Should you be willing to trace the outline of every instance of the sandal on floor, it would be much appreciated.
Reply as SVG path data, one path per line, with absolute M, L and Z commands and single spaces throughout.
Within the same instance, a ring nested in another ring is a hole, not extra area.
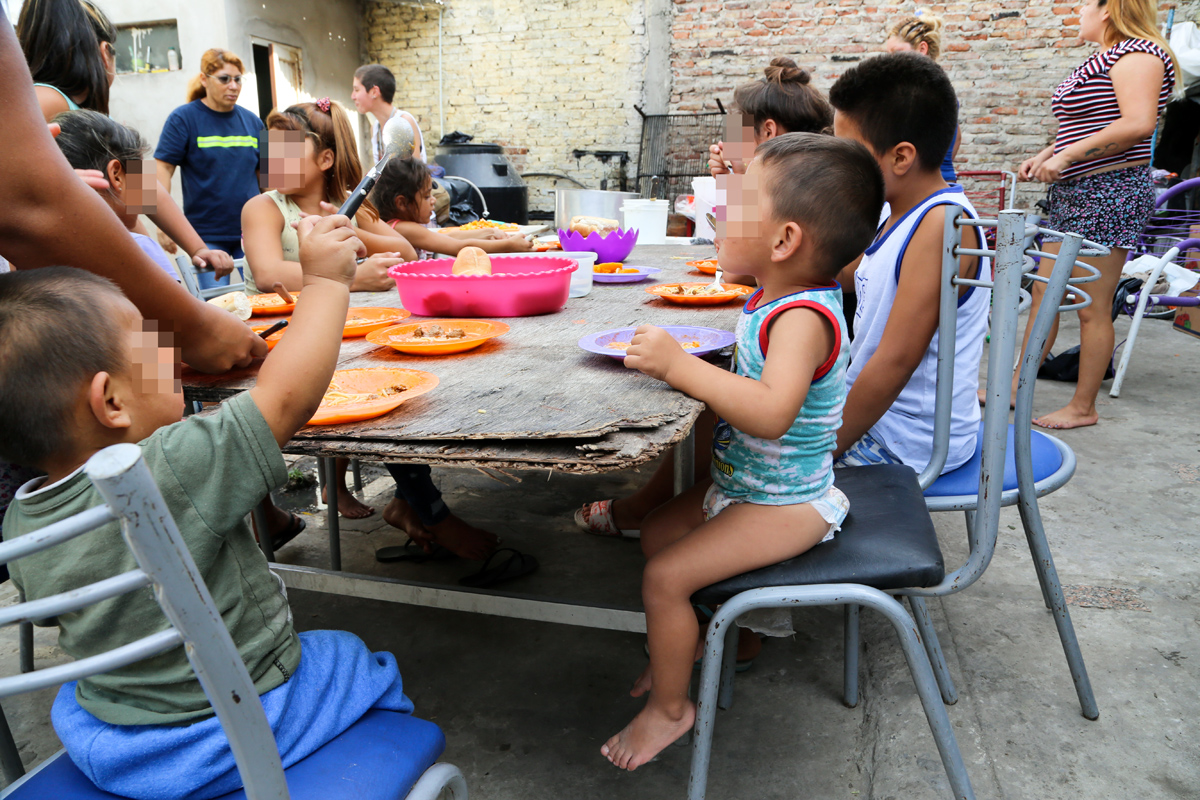
M 432 561 L 443 561 L 456 558 L 455 554 L 441 545 L 434 542 L 432 551 L 428 552 L 414 539 L 410 538 L 404 545 L 383 547 L 375 550 L 375 560 L 381 563 L 406 562 L 421 564 Z
M 577 509 L 574 515 L 574 522 L 584 531 L 598 536 L 619 537 L 635 539 L 640 539 L 640 529 L 618 529 L 612 511 L 614 500 L 607 499 L 593 502 L 584 508 Z
M 306 520 L 300 515 L 293 513 L 289 513 L 289 524 L 281 531 L 272 536 L 272 550 L 277 551 L 295 538 L 306 529 Z
M 478 571 L 459 579 L 458 584 L 473 588 L 485 588 L 533 573 L 538 567 L 538 561 L 534 556 L 522 553 L 512 548 L 499 548 L 491 554 Z M 503 552 L 509 555 L 494 565 L 493 564 Z

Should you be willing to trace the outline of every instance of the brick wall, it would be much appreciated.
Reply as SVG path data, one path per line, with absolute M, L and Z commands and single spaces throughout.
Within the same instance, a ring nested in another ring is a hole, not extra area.
M 773 56 L 786 54 L 814 73 L 814 84 L 825 91 L 851 62 L 881 52 L 888 22 L 921 7 L 944 18 L 943 53 L 940 59 L 959 93 L 962 142 L 957 163 L 959 169 L 1011 169 L 1051 142 L 1055 123 L 1048 104 L 1053 89 L 1095 49 L 1078 38 L 1078 5 L 1058 0 L 987 0 L 920 4 L 871 0 L 675 0 L 670 71 L 673 75 L 672 108 L 683 112 L 714 109 L 716 96 L 729 105 L 734 87 L 758 76 Z M 1178 5 L 1176 21 L 1198 18 L 1200 2 L 1190 0 L 1180 3 L 1163 3 L 1160 18 L 1165 20 L 1167 5 Z M 1029 205 L 1044 193 L 1041 184 L 1022 184 L 1020 203 Z
M 560 172 L 598 189 L 600 178 L 614 170 L 615 160 L 606 169 L 593 158 L 573 159 L 572 149 L 626 150 L 636 160 L 640 135 L 640 119 L 633 107 L 641 101 L 646 38 L 642 2 L 633 0 L 590 0 L 586 3 L 563 0 L 474 0 L 446 3 L 443 21 L 443 65 L 445 132 L 460 130 L 482 140 L 504 144 L 521 172 Z M 432 4 L 424 9 L 379 2 L 366 5 L 364 30 L 368 58 L 390 67 L 397 77 L 396 105 L 416 115 L 431 146 L 438 140 L 438 12 Z M 530 208 L 553 210 L 552 180 L 530 178 Z

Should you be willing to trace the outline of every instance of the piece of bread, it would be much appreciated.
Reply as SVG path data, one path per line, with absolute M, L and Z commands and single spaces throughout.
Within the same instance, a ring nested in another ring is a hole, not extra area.
M 251 315 L 251 305 L 245 293 L 238 291 L 234 291 L 208 300 L 209 303 L 215 305 L 228 311 L 243 321 L 249 319 Z
M 582 235 L 586 236 L 593 232 L 605 234 L 619 229 L 620 225 L 617 220 L 588 216 L 578 215 L 572 217 L 569 229 Z
M 479 247 L 469 246 L 461 249 L 454 261 L 452 275 L 492 275 L 491 261 L 487 253 Z

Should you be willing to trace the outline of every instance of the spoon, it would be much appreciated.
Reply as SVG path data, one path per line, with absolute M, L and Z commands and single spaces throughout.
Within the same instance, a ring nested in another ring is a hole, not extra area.
M 723 274 L 722 269 L 717 265 L 713 280 L 710 286 L 715 287 L 720 291 L 724 291 L 722 280 Z
M 715 233 L 716 225 L 716 220 L 715 215 L 711 212 L 705 212 L 705 217 L 707 221 Z
M 277 281 L 273 284 L 272 289 L 286 305 L 294 305 L 296 301 L 294 297 L 290 294 L 282 282 Z
M 259 334 L 264 340 L 268 338 L 271 335 L 288 326 L 289 320 L 284 319 L 274 324 Z

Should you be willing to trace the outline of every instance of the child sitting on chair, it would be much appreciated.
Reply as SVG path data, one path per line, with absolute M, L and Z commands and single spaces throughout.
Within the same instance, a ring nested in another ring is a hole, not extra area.
M 534 246 L 524 235 L 497 230 L 459 231 L 443 232 L 429 229 L 426 225 L 433 207 L 433 179 L 426 164 L 416 158 L 393 158 L 385 166 L 373 190 L 371 197 L 382 219 L 420 251 L 455 256 L 465 247 L 476 246 L 488 253 L 530 252 Z
M 862 145 L 817 134 L 789 132 L 761 144 L 744 176 L 731 176 L 727 219 L 719 258 L 722 269 L 756 277 L 760 287 L 747 302 L 736 329 L 737 343 L 731 372 L 689 355 L 665 330 L 647 325 L 638 329 L 624 362 L 708 404 L 719 417 L 714 436 L 711 477 L 652 512 L 642 528 L 642 545 L 648 559 L 642 584 L 651 662 L 633 688 L 634 697 L 650 692 L 645 708 L 600 750 L 614 765 L 631 770 L 643 764 L 692 727 L 696 709 L 687 694 L 698 646 L 698 624 L 689 598 L 695 591 L 721 580 L 797 556 L 833 536 L 848 512 L 848 500 L 833 484 L 832 456 L 846 393 L 844 376 L 849 357 L 837 273 L 870 243 L 883 203 L 883 183 L 877 163 Z
M 938 346 L 937 336 L 945 216 L 957 206 L 970 218 L 977 216 L 962 187 L 945 183 L 940 167 L 957 129 L 957 99 L 948 77 L 933 60 L 908 51 L 870 58 L 846 71 L 830 89 L 835 135 L 861 142 L 873 153 L 882 170 L 891 213 L 852 274 L 857 303 L 847 379 L 849 391 L 837 444 L 838 466 L 903 463 L 921 472 L 932 458 Z M 975 286 L 959 289 L 949 452 L 943 472 L 962 466 L 974 453 L 980 418 L 977 396 L 979 366 L 988 322 L 990 291 Z M 991 278 L 987 259 L 963 255 L 958 273 L 964 278 Z M 962 239 L 966 248 L 978 248 L 977 228 L 966 227 Z
M 20 488 L 3 521 L 4 540 L 14 539 L 103 503 L 81 469 L 89 457 L 108 445 L 137 442 L 259 693 L 286 768 L 315 751 L 374 708 L 411 713 L 393 655 L 370 652 L 357 636 L 332 630 L 296 634 L 282 582 L 272 574 L 243 518 L 269 491 L 286 483 L 287 471 L 280 449 L 316 410 L 330 381 L 340 346 L 356 258 L 364 249 L 345 216 L 300 222 L 303 299 L 296 307 L 290 332 L 263 363 L 254 388 L 223 403 L 215 414 L 183 419 L 177 349 L 108 280 L 72 268 L 47 268 L 0 275 L 0 457 L 48 473 Z M 180 646 L 161 655 L 62 686 L 52 709 L 53 726 L 75 764 L 102 790 L 130 798 L 213 798 L 242 785 L 228 742 Z M 31 601 L 136 568 L 115 522 L 53 549 L 12 563 L 12 579 Z M 166 621 L 150 590 L 143 590 L 58 616 L 61 648 L 80 660 L 164 629 Z
M 137 132 L 96 111 L 77 110 L 60 113 L 52 121 L 61 127 L 56 143 L 72 167 L 77 170 L 96 170 L 103 173 L 109 184 L 108 190 L 99 192 L 146 254 L 177 282 L 179 277 L 174 265 L 160 246 L 149 237 L 135 232 L 139 214 L 155 214 L 157 178 L 154 162 L 145 159 L 146 145 Z

